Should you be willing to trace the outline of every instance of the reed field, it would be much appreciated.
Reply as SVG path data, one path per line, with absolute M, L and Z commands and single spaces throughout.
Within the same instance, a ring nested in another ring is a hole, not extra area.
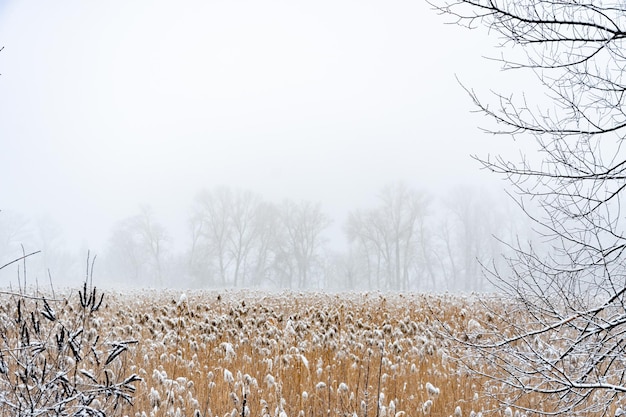
M 72 415 L 96 416 L 309 417 L 357 417 L 469 416 L 496 410 L 497 415 L 522 415 L 518 410 L 498 410 L 498 403 L 484 392 L 499 389 L 492 381 L 461 369 L 453 357 L 463 348 L 444 334 L 468 338 L 479 331 L 482 323 L 492 322 L 493 317 L 478 296 L 364 293 L 269 293 L 246 291 L 169 291 L 143 290 L 121 294 L 109 291 L 103 295 L 86 287 L 82 290 L 48 297 L 45 305 L 41 298 L 27 298 L 9 294 L 2 295 L 1 311 L 3 338 L 0 375 L 0 415 L 8 416 L 25 409 L 46 410 L 43 404 L 64 396 L 72 398 L 56 406 Z M 54 398 L 46 393 L 56 387 L 60 393 Z M 31 415 L 55 415 L 51 406 L 49 412 Z M 20 357 L 28 348 L 31 356 Z

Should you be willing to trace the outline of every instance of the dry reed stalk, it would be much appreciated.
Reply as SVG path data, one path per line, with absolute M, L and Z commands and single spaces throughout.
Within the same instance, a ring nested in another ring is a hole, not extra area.
M 450 340 L 441 337 L 441 322 L 454 332 L 463 332 L 471 318 L 486 322 L 488 318 L 484 305 L 472 298 L 410 294 L 404 295 L 288 293 L 278 294 L 200 291 L 187 293 L 182 304 L 181 294 L 175 291 L 157 292 L 144 291 L 130 294 L 110 294 L 101 313 L 103 325 L 111 337 L 125 337 L 139 340 L 137 347 L 127 352 L 126 365 L 144 379 L 137 387 L 133 409 L 126 414 L 137 416 L 193 416 L 326 417 L 345 416 L 374 417 L 402 417 L 426 415 L 423 405 L 430 400 L 428 416 L 449 417 L 459 405 L 467 417 L 471 411 L 486 411 L 498 406 L 494 400 L 480 394 L 491 383 L 480 376 L 464 373 L 452 358 L 456 348 Z M 440 391 L 437 395 L 430 394 L 426 388 L 427 382 Z

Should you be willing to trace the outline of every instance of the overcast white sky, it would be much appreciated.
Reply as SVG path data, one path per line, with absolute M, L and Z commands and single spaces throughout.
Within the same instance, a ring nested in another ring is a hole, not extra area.
M 137 212 L 139 204 L 149 203 L 160 220 L 174 228 L 183 224 L 195 193 L 202 188 L 225 184 L 254 190 L 272 201 L 287 198 L 318 201 L 339 223 L 346 212 L 369 202 L 384 184 L 402 179 L 414 187 L 431 188 L 485 180 L 469 154 L 489 152 L 502 139 L 484 135 L 476 128 L 482 118 L 471 114 L 471 102 L 455 81 L 455 73 L 468 84 L 486 90 L 499 67 L 482 59 L 494 46 L 483 35 L 448 25 L 421 0 L 211 1 L 73 1 L 37 2 L 0 0 L 0 85 L 0 208 L 36 217 L 46 212 L 61 225 L 70 240 L 82 239 L 93 250 L 103 250 L 102 242 L 114 222 Z

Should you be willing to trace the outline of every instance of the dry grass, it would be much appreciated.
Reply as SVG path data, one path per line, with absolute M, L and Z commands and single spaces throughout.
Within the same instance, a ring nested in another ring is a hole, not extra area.
M 450 340 L 441 336 L 443 324 L 454 333 L 464 332 L 473 320 L 487 322 L 493 319 L 474 298 L 444 295 L 410 295 L 294 293 L 268 294 L 253 292 L 194 292 L 143 291 L 129 294 L 107 293 L 98 315 L 90 319 L 89 326 L 96 330 L 102 341 L 139 340 L 114 362 L 119 372 L 137 375 L 143 379 L 135 384 L 134 404 L 121 403 L 114 415 L 142 416 L 265 417 L 319 417 L 356 416 L 361 417 L 458 416 L 459 410 L 463 416 L 498 408 L 496 401 L 482 394 L 485 389 L 495 389 L 486 379 L 461 371 L 452 357 L 455 349 Z M 73 307 L 66 302 L 56 308 L 61 312 Z
M 460 372 L 450 357 L 450 342 L 440 336 L 440 320 L 453 328 L 463 328 L 473 316 L 485 320 L 470 299 L 448 296 L 356 294 L 285 293 L 281 294 L 195 292 L 184 295 L 177 293 L 142 292 L 134 295 L 111 295 L 103 310 L 108 313 L 103 322 L 111 324 L 111 337 L 137 339 L 141 341 L 129 358 L 136 372 L 145 380 L 139 384 L 134 407 L 129 414 L 153 416 L 281 416 L 333 416 L 385 417 L 427 415 L 448 417 L 460 406 L 464 416 L 497 406 L 479 395 L 486 381 Z M 428 392 L 427 383 L 438 389 L 440 393 Z

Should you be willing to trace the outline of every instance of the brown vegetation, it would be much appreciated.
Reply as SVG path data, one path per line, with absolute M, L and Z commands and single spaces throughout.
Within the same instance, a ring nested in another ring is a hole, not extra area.
M 496 409 L 499 403 L 486 392 L 497 393 L 497 385 L 478 374 L 465 372 L 453 358 L 466 348 L 445 335 L 450 332 L 462 339 L 481 337 L 495 317 L 485 306 L 485 298 L 442 295 L 355 293 L 336 294 L 310 293 L 215 292 L 201 291 L 187 293 L 146 290 L 127 294 L 107 293 L 96 314 L 89 314 L 89 320 L 84 322 L 89 334 L 98 336 L 96 349 L 104 353 L 118 342 L 125 341 L 124 352 L 111 361 L 117 375 L 136 375 L 142 379 L 133 381 L 134 402 L 119 401 L 107 410 L 106 415 L 150 416 L 309 417 L 357 416 L 361 417 L 456 416 L 459 411 L 465 416 Z M 59 301 L 48 301 L 58 316 L 68 317 L 75 313 L 79 295 L 74 292 Z M 73 369 L 80 379 L 87 362 L 76 361 Z M 98 382 L 107 375 L 105 371 L 91 370 Z M 2 305 L 11 306 L 16 297 L 6 295 Z M 13 313 L 8 307 L 1 313 L 10 320 Z M 45 311 L 41 301 L 31 300 L 41 311 Z
M 141 341 L 130 358 L 143 380 L 137 390 L 134 413 L 150 415 L 255 416 L 332 416 L 356 415 L 366 417 L 431 415 L 450 416 L 458 405 L 465 412 L 486 410 L 497 406 L 480 395 L 485 381 L 461 372 L 451 357 L 450 340 L 441 337 L 440 320 L 455 329 L 464 329 L 470 319 L 487 320 L 477 308 L 477 302 L 462 297 L 411 295 L 290 293 L 272 294 L 236 292 L 219 294 L 215 292 L 175 293 L 143 292 L 134 296 L 112 294 L 105 308 L 109 315 L 112 335 L 119 338 L 135 338 Z M 440 392 L 428 392 L 427 383 Z

